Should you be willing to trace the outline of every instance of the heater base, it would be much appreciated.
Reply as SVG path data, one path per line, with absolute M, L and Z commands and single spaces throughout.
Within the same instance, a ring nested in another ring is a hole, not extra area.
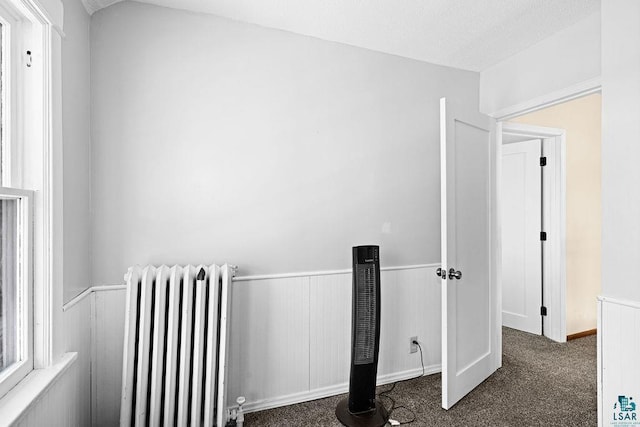
M 381 401 L 377 399 L 375 401 L 375 409 L 369 412 L 358 414 L 349 413 L 348 402 L 348 397 L 339 402 L 335 411 L 336 416 L 342 424 L 348 427 L 382 427 L 387 423 L 389 416 Z

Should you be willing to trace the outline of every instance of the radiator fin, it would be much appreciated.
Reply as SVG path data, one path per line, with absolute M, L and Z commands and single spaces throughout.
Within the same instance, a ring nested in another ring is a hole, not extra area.
M 203 266 L 197 266 L 194 313 L 193 342 L 191 398 L 191 426 L 196 427 L 202 425 L 203 395 L 204 367 L 205 327 L 206 301 L 206 291 L 208 276 Z
M 131 267 L 126 275 L 127 291 L 120 424 L 122 426 L 203 426 L 224 426 L 228 418 L 226 402 L 226 381 L 231 285 L 231 266 L 199 266 L 187 265 L 183 266 L 159 266 Z
M 168 293 L 167 326 L 167 333 L 165 377 L 165 388 L 164 411 L 163 423 L 166 425 L 174 425 L 177 413 L 176 406 L 178 383 L 177 373 L 179 356 L 180 315 L 183 269 L 177 265 L 171 268 Z
M 166 330 L 166 308 L 167 304 L 166 297 L 168 287 L 169 269 L 167 266 L 162 266 L 156 270 L 156 276 L 154 294 L 153 331 L 151 363 L 151 370 L 149 422 L 150 426 L 157 426 L 161 425 L 163 413 L 164 383 L 165 354 L 166 354 L 165 344 Z

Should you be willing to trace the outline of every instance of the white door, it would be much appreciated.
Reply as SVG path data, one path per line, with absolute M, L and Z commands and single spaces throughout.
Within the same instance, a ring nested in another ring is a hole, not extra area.
M 502 235 L 502 324 L 508 327 L 540 335 L 542 334 L 542 319 L 540 311 L 542 304 L 542 259 L 540 235 L 541 225 L 541 169 L 540 165 L 541 141 L 537 139 L 503 145 L 502 154 L 501 201 Z
M 448 409 L 493 373 L 501 363 L 501 330 L 499 314 L 496 262 L 494 255 L 495 218 L 492 214 L 495 210 L 495 176 L 492 172 L 495 168 L 495 121 L 469 108 L 448 102 L 443 98 L 441 102 L 441 247 L 442 267 L 446 273 L 446 279 L 442 279 L 442 407 Z

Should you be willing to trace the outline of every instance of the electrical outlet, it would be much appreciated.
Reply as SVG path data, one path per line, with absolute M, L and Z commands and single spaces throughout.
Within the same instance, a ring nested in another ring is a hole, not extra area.
M 409 341 L 410 345 L 410 348 L 409 353 L 414 353 L 418 351 L 418 345 L 414 343 L 414 341 L 418 342 L 418 337 L 416 336 L 412 336 L 414 337 L 410 337 Z

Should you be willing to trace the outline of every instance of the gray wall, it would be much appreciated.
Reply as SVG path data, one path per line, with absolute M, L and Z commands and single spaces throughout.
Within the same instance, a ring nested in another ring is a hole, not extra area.
M 229 262 L 240 265 L 242 275 L 349 268 L 351 245 L 381 244 L 383 266 L 436 262 L 439 258 L 439 97 L 445 96 L 478 105 L 478 74 L 471 73 L 214 17 L 125 1 L 94 14 L 91 27 L 93 268 L 92 285 L 120 283 L 128 265 L 139 263 Z
M 65 302 L 79 294 L 90 285 L 90 252 L 91 248 L 90 235 L 90 190 L 91 184 L 90 163 L 91 159 L 90 148 L 90 18 L 80 0 L 63 0 L 64 8 L 64 28 L 65 36 L 62 40 L 62 83 L 63 125 L 63 160 L 64 164 L 63 175 L 64 194 L 63 198 L 64 220 L 64 288 L 63 297 Z
M 480 112 L 500 117 L 506 109 L 517 107 L 521 109 L 535 107 L 540 104 L 540 98 L 561 92 L 573 87 L 597 80 L 601 75 L 601 45 L 600 12 L 593 14 L 571 26 L 562 30 L 484 70 L 480 74 Z

